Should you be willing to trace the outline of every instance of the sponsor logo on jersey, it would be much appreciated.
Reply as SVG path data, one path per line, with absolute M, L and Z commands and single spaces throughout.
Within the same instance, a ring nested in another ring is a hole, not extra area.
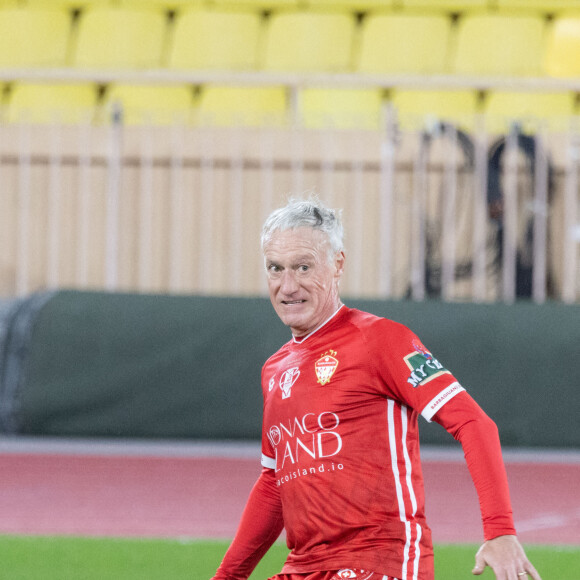
M 270 427 L 269 431 L 268 432 L 268 437 L 274 447 L 278 445 L 280 442 L 282 438 L 282 436 L 280 428 L 274 425 L 274 426 Z
M 333 576 L 331 580 L 368 580 L 372 578 L 375 573 L 358 569 L 341 569 Z
M 279 383 L 280 388 L 282 392 L 282 399 L 290 398 L 291 393 L 291 388 L 298 378 L 300 374 L 300 371 L 298 367 L 294 367 L 285 371 L 280 378 Z
M 273 377 L 271 377 L 269 381 L 269 392 L 271 392 L 275 386 L 275 378 Z
M 428 382 L 445 373 L 450 373 L 442 365 L 418 340 L 414 340 L 412 345 L 415 350 L 403 358 L 411 373 L 407 380 L 410 385 L 415 388 Z
M 325 385 L 329 383 L 339 363 L 338 359 L 336 357 L 337 352 L 333 350 L 328 350 L 315 362 L 315 370 L 317 378 L 317 382 L 321 385 Z
M 271 426 L 267 431 L 267 436 L 274 450 L 276 465 L 275 471 L 278 472 L 284 469 L 292 469 L 303 462 L 310 464 L 314 460 L 324 460 L 336 456 L 342 448 L 342 438 L 339 432 L 340 418 L 335 412 L 325 411 L 318 414 L 308 413 Z

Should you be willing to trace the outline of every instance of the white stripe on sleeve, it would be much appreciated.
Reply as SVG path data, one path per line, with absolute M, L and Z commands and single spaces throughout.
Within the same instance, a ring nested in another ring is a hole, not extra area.
M 263 467 L 271 469 L 275 469 L 276 467 L 276 460 L 263 454 L 262 453 L 261 464 Z
M 421 412 L 421 415 L 429 422 L 430 422 L 439 409 L 450 400 L 459 393 L 465 390 L 458 382 L 454 382 L 433 398 L 424 408 Z

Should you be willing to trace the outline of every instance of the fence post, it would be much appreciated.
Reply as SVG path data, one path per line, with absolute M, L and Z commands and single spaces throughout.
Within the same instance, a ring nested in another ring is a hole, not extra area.
M 243 166 L 243 146 L 242 127 L 235 127 L 232 139 L 232 149 L 233 155 L 230 168 L 230 190 L 228 195 L 230 200 L 228 206 L 230 218 L 229 235 L 230 233 L 229 246 L 228 271 L 231 285 L 229 290 L 236 293 L 240 291 L 242 286 L 243 246 L 243 225 L 244 207 L 243 198 L 244 192 L 243 181 L 244 177 Z
M 119 103 L 114 103 L 110 121 L 111 125 L 109 129 L 109 153 L 107 161 L 107 193 L 105 235 L 105 244 L 106 248 L 105 255 L 105 290 L 114 292 L 118 287 L 119 230 L 120 197 L 120 184 L 122 160 L 122 148 L 123 114 L 122 108 Z
M 568 142 L 566 174 L 564 197 L 564 216 L 563 265 L 562 301 L 566 303 L 572 303 L 576 301 L 577 267 L 578 240 L 575 235 L 577 226 L 578 188 L 578 163 L 580 156 L 580 142 L 578 133 L 575 128 L 570 130 Z
M 472 289 L 472 299 L 476 302 L 484 302 L 487 294 L 486 281 L 486 266 L 487 252 L 486 243 L 487 215 L 488 211 L 487 204 L 488 173 L 487 169 L 488 159 L 488 139 L 483 116 L 479 116 L 477 120 L 477 138 L 475 142 L 475 173 L 473 215 L 472 262 L 473 266 L 472 277 L 473 282 Z
M 80 287 L 87 287 L 89 280 L 89 270 L 91 235 L 91 210 L 90 206 L 91 196 L 91 151 L 92 125 L 88 118 L 79 125 L 79 196 L 77 208 L 77 214 L 78 226 L 76 230 L 78 238 L 76 271 L 77 281 Z
M 445 124 L 444 131 L 446 146 L 451 148 L 450 153 L 445 156 L 443 197 L 442 204 L 441 270 L 441 296 L 444 301 L 449 301 L 453 299 L 454 295 L 455 270 L 456 266 L 456 214 L 457 192 L 457 173 L 458 169 L 457 158 L 457 129 L 451 124 Z
M 426 216 L 427 182 L 427 148 L 421 145 L 413 163 L 413 179 L 411 213 L 411 299 L 418 301 L 424 300 L 425 294 L 426 238 Z M 420 133 L 419 140 L 424 137 Z
M 546 299 L 547 264 L 547 231 L 549 175 L 547 153 L 544 147 L 545 141 L 543 127 L 536 133 L 535 160 L 534 193 L 533 251 L 532 296 L 535 303 L 544 303 Z
M 183 169 L 184 145 L 183 124 L 176 120 L 171 129 L 171 141 L 172 151 L 170 165 L 170 230 L 169 253 L 169 290 L 176 293 L 182 289 L 182 270 L 184 219 L 185 221 L 183 197 Z
M 379 274 L 378 287 L 379 295 L 385 298 L 391 297 L 392 291 L 392 276 L 393 262 L 392 258 L 393 220 L 393 198 L 395 163 L 396 116 L 396 112 L 393 106 L 389 104 L 383 108 L 384 117 L 383 122 L 383 130 L 384 134 L 381 143 L 380 170 L 380 207 L 379 230 L 379 259 L 378 268 Z
M 503 197 L 503 214 L 502 218 L 503 226 L 502 295 L 504 303 L 513 303 L 516 295 L 516 268 L 517 246 L 518 198 L 518 140 L 517 129 L 515 125 L 511 127 L 506 143 L 504 176 L 505 174 L 505 185 Z
M 23 296 L 29 293 L 29 265 L 30 245 L 29 241 L 30 233 L 31 193 L 31 126 L 27 123 L 23 123 L 19 128 L 18 179 L 18 221 L 17 236 L 18 240 L 17 249 L 16 280 L 16 296 Z
M 213 141 L 214 139 L 212 127 L 205 126 L 202 130 L 205 137 L 205 144 L 202 148 L 200 164 L 200 194 L 201 202 L 198 207 L 203 214 L 198 217 L 199 230 L 198 247 L 199 258 L 198 263 L 198 288 L 204 292 L 210 292 L 212 289 L 214 273 L 214 263 L 213 236 L 215 173 L 214 161 L 213 157 L 214 153 Z
M 57 288 L 59 284 L 60 248 L 61 214 L 62 214 L 61 193 L 61 158 L 62 144 L 61 125 L 56 118 L 50 126 L 50 136 L 51 150 L 49 162 L 48 203 L 47 230 L 47 261 L 46 286 L 52 289 Z

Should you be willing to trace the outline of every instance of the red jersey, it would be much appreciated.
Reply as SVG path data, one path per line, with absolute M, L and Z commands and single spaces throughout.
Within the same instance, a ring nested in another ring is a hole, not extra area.
M 276 485 L 280 494 L 288 545 L 291 551 L 282 572 L 297 573 L 353 566 L 401 579 L 429 580 L 433 578 L 433 553 L 430 530 L 425 522 L 423 481 L 419 453 L 418 414 L 422 415 L 429 421 L 443 405 L 464 389 L 408 328 L 395 322 L 344 306 L 320 328 L 301 340 L 293 339 L 267 360 L 262 371 L 264 406 L 262 444 L 263 466 L 274 470 Z

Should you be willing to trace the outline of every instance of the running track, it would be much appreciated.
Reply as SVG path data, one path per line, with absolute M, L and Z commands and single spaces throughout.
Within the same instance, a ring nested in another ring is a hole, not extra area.
M 223 444 L 168 442 L 107 442 L 0 438 L 0 533 L 210 538 L 232 538 L 248 493 L 259 472 L 259 447 L 255 444 Z M 510 484 L 516 525 L 522 543 L 580 545 L 580 452 L 508 451 L 504 453 Z M 460 451 L 425 448 L 423 458 L 428 518 L 436 542 L 481 542 L 481 529 L 477 499 Z

